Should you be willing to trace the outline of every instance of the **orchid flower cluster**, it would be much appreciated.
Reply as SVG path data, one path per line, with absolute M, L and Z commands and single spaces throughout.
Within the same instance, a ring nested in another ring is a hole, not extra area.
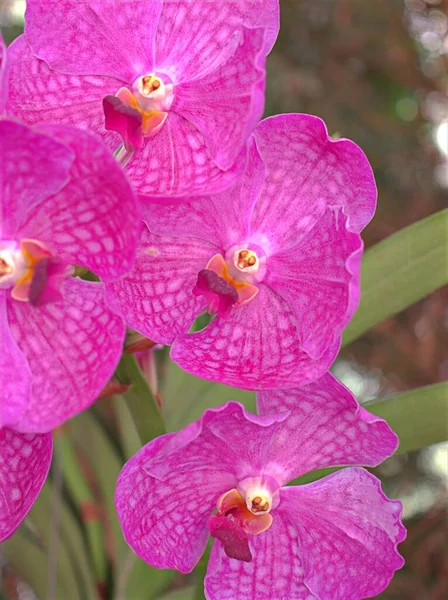
M 196 566 L 211 536 L 214 540 L 205 583 L 208 600 L 356 600 L 380 594 L 403 563 L 396 546 L 405 538 L 400 502 L 387 499 L 377 479 L 359 465 L 374 467 L 396 451 L 398 440 L 385 421 L 361 408 L 351 393 L 328 372 L 339 350 L 342 332 L 356 310 L 360 295 L 361 232 L 373 216 L 376 203 L 376 185 L 366 156 L 351 140 L 332 140 L 319 117 L 288 113 L 263 120 L 266 59 L 279 31 L 278 0 L 118 0 L 112 1 L 27 0 L 25 33 L 1 51 L 0 136 L 1 219 L 0 230 L 1 398 L 0 431 L 0 539 L 9 538 L 27 514 L 47 476 L 52 454 L 51 431 L 92 403 L 111 378 L 120 359 L 127 325 L 158 344 L 171 345 L 171 359 L 196 376 L 257 392 L 257 416 L 234 401 L 208 411 L 181 431 L 153 439 L 124 466 L 116 487 L 116 507 L 126 541 L 150 565 L 188 573 Z M 308 485 L 286 485 L 314 469 L 348 467 Z M 208 325 L 198 330 L 197 317 L 206 314 Z

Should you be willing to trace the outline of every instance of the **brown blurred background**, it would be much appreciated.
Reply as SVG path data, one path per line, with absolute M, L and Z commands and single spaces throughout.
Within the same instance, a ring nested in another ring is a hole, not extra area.
M 269 60 L 266 114 L 300 112 L 316 114 L 326 120 L 330 133 L 353 139 L 364 149 L 374 169 L 379 190 L 378 212 L 363 236 L 368 247 L 398 230 L 445 207 L 448 187 L 448 105 L 446 96 L 448 43 L 448 0 L 281 0 L 281 30 L 279 39 Z M 334 372 L 363 400 L 433 383 L 448 378 L 446 292 L 445 288 L 376 327 L 344 350 Z M 447 578 L 446 484 L 447 470 L 447 444 L 442 444 L 419 452 L 392 458 L 383 465 L 380 474 L 390 495 L 404 501 L 408 538 L 401 548 L 407 562 L 406 567 L 396 575 L 388 590 L 381 595 L 381 600 L 444 600 L 448 597 Z M 0 1 L 0 23 L 8 43 L 21 32 L 24 1 Z

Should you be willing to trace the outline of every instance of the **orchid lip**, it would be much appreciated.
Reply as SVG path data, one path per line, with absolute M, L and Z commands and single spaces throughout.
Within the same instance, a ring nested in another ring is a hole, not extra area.
M 207 309 L 210 314 L 217 314 L 224 318 L 228 317 L 233 306 L 237 307 L 247 303 L 253 299 L 259 293 L 259 288 L 248 281 L 235 279 L 230 276 L 230 270 L 228 265 L 224 258 L 221 254 L 215 254 L 208 262 L 205 269 L 201 270 L 198 275 L 198 279 L 195 287 L 193 290 L 193 295 L 203 295 L 207 302 Z
M 20 244 L 14 241 L 0 241 L 0 288 L 11 289 L 11 297 L 15 300 L 21 302 L 28 302 L 35 307 L 40 305 L 61 300 L 60 286 L 64 280 L 72 275 L 74 271 L 73 267 L 65 263 L 57 257 L 43 244 L 37 240 L 27 239 L 21 239 Z

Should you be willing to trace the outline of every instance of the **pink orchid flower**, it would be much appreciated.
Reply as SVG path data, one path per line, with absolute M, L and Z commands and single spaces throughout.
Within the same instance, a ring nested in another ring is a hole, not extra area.
M 364 469 L 353 466 L 306 485 L 286 486 L 288 482 L 312 470 L 332 466 L 377 465 L 396 450 L 397 438 L 385 422 L 360 407 L 353 395 L 328 373 L 321 380 L 300 389 L 264 392 L 257 397 L 261 416 L 253 416 L 237 403 L 231 402 L 219 408 L 207 410 L 201 419 L 180 431 L 156 438 L 129 460 L 119 476 L 116 492 L 116 507 L 126 541 L 139 557 L 154 567 L 176 569 L 187 574 L 195 567 L 206 547 L 209 534 L 215 538 L 205 580 L 205 593 L 208 600 L 358 600 L 377 595 L 387 587 L 395 571 L 404 565 L 396 545 L 406 537 L 401 520 L 401 502 L 389 500 L 382 491 L 379 480 Z
M 247 165 L 243 176 L 234 187 L 218 195 L 181 204 L 151 203 L 143 207 L 144 226 L 134 270 L 108 289 L 131 327 L 159 344 L 172 344 L 171 356 L 182 368 L 199 376 L 243 388 L 256 389 L 302 385 L 323 375 L 335 359 L 339 349 L 342 332 L 356 309 L 360 297 L 359 276 L 363 245 L 359 233 L 373 216 L 376 204 L 376 188 L 369 163 L 360 149 L 350 140 L 331 140 L 321 119 L 307 115 L 292 114 L 273 117 L 261 122 L 250 140 Z M 188 333 L 194 320 L 205 311 L 216 316 L 209 326 L 196 333 Z
M 125 334 L 125 324 L 106 304 L 103 284 L 72 277 L 76 265 L 89 269 L 105 281 L 113 281 L 132 267 L 140 228 L 137 201 L 124 175 L 114 159 L 100 141 L 88 133 L 69 126 L 47 126 L 35 130 L 16 122 L 0 119 L 0 325 L 1 341 L 0 364 L 0 426 L 24 432 L 44 432 L 52 429 L 91 404 L 112 375 L 120 358 Z
M 114 153 L 120 148 L 119 158 L 127 167 L 127 173 L 140 194 L 154 196 L 179 196 L 215 193 L 232 184 L 241 171 L 245 143 L 263 113 L 266 57 L 274 43 L 279 27 L 278 0 L 220 0 L 200 2 L 151 0 L 104 2 L 79 2 L 75 0 L 27 0 L 25 35 L 17 39 L 10 48 L 11 67 L 9 112 L 30 124 L 49 122 L 73 124 L 96 131 Z
M 0 429 L 0 543 L 12 535 L 30 510 L 46 479 L 50 466 L 53 446 L 51 433 L 39 434 L 28 434 L 20 433 L 7 429 Z

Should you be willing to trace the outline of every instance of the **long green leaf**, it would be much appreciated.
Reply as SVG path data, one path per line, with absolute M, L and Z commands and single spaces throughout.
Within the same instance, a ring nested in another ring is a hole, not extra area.
M 114 496 L 115 485 L 122 466 L 122 461 L 116 449 L 99 423 L 92 414 L 90 410 L 72 419 L 68 425 L 70 435 L 76 446 L 78 453 L 87 459 L 90 467 L 94 473 L 96 482 L 100 490 L 103 502 L 107 512 L 108 522 L 112 531 L 113 537 L 111 549 L 118 563 L 121 561 L 127 553 L 127 547 L 124 541 L 115 511 Z
M 145 444 L 154 438 L 165 433 L 165 426 L 158 405 L 144 376 L 138 365 L 134 356 L 124 354 L 121 360 L 117 372 L 117 376 L 120 382 L 131 385 L 129 390 L 122 394 L 123 398 L 125 399 L 142 443 Z
M 55 451 L 59 452 L 63 473 L 64 480 L 71 495 L 73 501 L 79 512 L 80 516 L 83 521 L 95 574 L 98 582 L 103 585 L 105 583 L 107 574 L 107 558 L 103 541 L 104 539 L 103 525 L 99 517 L 93 518 L 90 516 L 86 520 L 85 515 L 86 509 L 90 510 L 96 507 L 96 500 L 84 476 L 74 453 L 71 440 L 61 428 L 55 433 L 54 438 Z
M 158 600 L 195 600 L 195 586 L 187 586 L 173 591 L 163 595 Z
M 71 567 L 74 571 L 78 587 L 82 598 L 96 598 L 97 596 L 94 578 L 91 566 L 91 559 L 83 535 L 82 524 L 78 522 L 73 514 L 71 509 L 64 496 L 61 499 L 62 504 L 61 508 L 60 527 L 61 544 L 66 548 L 70 558 Z M 47 480 L 28 518 L 36 529 L 39 522 L 41 527 L 47 528 L 49 516 L 52 514 L 53 506 L 53 486 L 50 480 Z
M 113 597 L 117 600 L 131 600 L 139 598 L 150 600 L 164 591 L 174 576 L 174 572 L 157 570 L 150 567 L 138 559 L 128 547 L 124 540 L 115 509 L 114 496 L 116 482 L 123 463 L 116 448 L 100 424 L 89 410 L 79 415 L 69 423 L 70 430 L 79 452 L 88 458 L 89 464 L 95 475 L 105 505 L 113 539 L 112 546 L 114 556 L 113 567 L 114 593 Z
M 122 450 L 126 459 L 128 459 L 136 453 L 142 447 L 142 443 L 138 429 L 128 404 L 122 395 L 116 395 L 112 398 L 118 424 L 120 441 Z
M 382 399 L 368 402 L 363 405 L 369 411 L 384 418 L 398 435 L 400 440 L 399 453 L 403 453 L 422 448 L 444 441 L 448 441 L 448 382 L 444 382 L 419 388 Z
M 25 582 L 27 582 L 40 599 L 48 599 L 48 591 L 47 587 L 48 583 L 48 555 L 46 549 L 39 548 L 25 532 L 23 525 L 10 539 L 3 543 L 3 547 L 9 560 L 13 566 L 15 570 Z M 58 572 L 56 596 L 59 599 L 69 600 L 76 598 L 70 589 L 70 581 L 63 579 L 61 572 Z
M 369 249 L 365 254 L 362 265 L 361 278 L 361 288 L 362 292 L 360 306 L 344 333 L 342 344 L 346 345 L 364 333 L 376 324 L 399 312 L 448 283 L 447 256 L 447 225 L 448 209 L 445 209 L 398 232 Z

